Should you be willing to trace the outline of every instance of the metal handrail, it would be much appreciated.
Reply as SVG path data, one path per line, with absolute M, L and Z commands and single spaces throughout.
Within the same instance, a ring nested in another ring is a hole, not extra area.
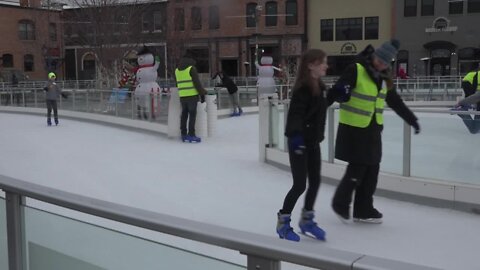
M 24 201 L 23 197 L 27 197 L 96 216 L 150 230 L 238 251 L 248 257 L 248 270 L 260 269 L 265 270 L 279 270 L 279 262 L 283 261 L 305 266 L 326 270 L 359 269 L 401 269 L 424 270 L 433 268 L 351 252 L 315 245 L 315 251 L 307 244 L 300 245 L 266 236 L 172 216 L 131 207 L 71 193 L 0 175 L 0 189 L 5 191 L 7 199 L 7 223 L 10 270 L 18 270 L 22 268 L 17 263 L 22 261 L 21 247 L 22 243 L 19 235 L 22 218 L 20 205 Z

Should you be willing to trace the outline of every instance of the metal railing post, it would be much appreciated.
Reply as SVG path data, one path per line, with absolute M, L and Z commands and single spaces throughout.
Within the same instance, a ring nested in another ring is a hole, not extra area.
M 115 116 L 118 116 L 118 90 L 115 89 L 113 90 L 115 94 Z
M 89 91 L 90 90 L 86 89 L 86 112 L 89 112 Z
M 280 261 L 256 256 L 252 255 L 247 255 L 247 270 L 280 270 L 281 266 Z
M 76 107 L 76 98 L 75 91 L 76 93 L 75 89 L 73 89 L 72 94 L 72 106 L 73 106 L 72 110 L 75 111 Z
M 411 172 L 411 129 L 410 125 L 406 122 L 404 122 L 403 147 L 403 164 L 402 175 L 408 177 L 410 176 Z
M 24 203 L 24 198 L 18 194 L 13 193 L 6 191 L 6 208 L 7 226 L 8 256 L 8 260 L 9 270 L 22 270 L 23 256 L 23 244 L 22 229 L 24 220 L 22 214 L 21 208 L 21 204 Z
M 37 90 L 35 87 L 33 91 L 34 91 L 34 107 L 37 108 L 38 107 L 37 100 Z
M 335 122 L 334 124 L 335 119 L 334 115 L 335 109 L 329 106 L 327 115 L 328 119 L 328 124 L 327 128 L 328 136 L 327 138 L 328 142 L 328 162 L 330 163 L 334 163 L 334 157 L 335 153 L 334 142 L 335 142 L 334 138 L 335 134 L 334 135 L 334 130 Z

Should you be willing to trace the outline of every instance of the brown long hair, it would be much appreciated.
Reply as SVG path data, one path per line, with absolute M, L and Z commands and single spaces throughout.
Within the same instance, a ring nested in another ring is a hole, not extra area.
M 297 72 L 297 75 L 294 86 L 293 91 L 297 90 L 303 86 L 308 86 L 311 90 L 313 95 L 320 95 L 321 91 L 325 89 L 325 85 L 320 77 L 318 83 L 318 87 L 315 85 L 308 66 L 310 64 L 318 62 L 323 63 L 326 56 L 326 54 L 323 50 L 319 49 L 310 49 L 302 54 L 300 65 Z

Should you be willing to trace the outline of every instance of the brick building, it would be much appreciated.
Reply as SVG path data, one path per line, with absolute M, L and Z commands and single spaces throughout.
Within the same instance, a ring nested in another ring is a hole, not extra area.
M 180 56 L 187 51 L 192 52 L 197 62 L 197 67 L 200 73 L 212 74 L 217 71 L 222 70 L 232 76 L 244 76 L 255 75 L 254 56 L 257 44 L 260 51 L 270 54 L 274 59 L 274 64 L 286 67 L 294 67 L 298 61 L 304 47 L 305 35 L 305 0 L 282 0 L 278 1 L 254 0 L 225 0 L 219 1 L 197 0 L 177 0 L 168 2 L 168 14 L 172 14 L 168 19 L 168 42 L 170 66 L 174 67 Z
M 24 80 L 26 75 L 31 80 L 44 80 L 49 71 L 55 71 L 61 78 L 62 54 L 63 50 L 62 46 L 61 29 L 61 25 L 59 19 L 60 12 L 52 9 L 48 9 L 41 7 L 40 0 L 31 0 L 18 3 L 4 2 L 0 1 L 0 32 L 3 36 L 0 40 L 0 76 L 0 81 L 5 81 L 10 82 L 12 71 L 16 74 L 19 80 Z
M 117 2 L 112 6 L 112 2 L 99 2 L 94 6 L 86 8 L 65 8 L 62 15 L 64 26 L 63 38 L 65 43 L 65 75 L 68 80 L 87 80 L 99 78 L 100 66 L 108 70 L 111 74 L 120 75 L 120 69 L 123 60 L 135 65 L 137 53 L 144 45 L 148 46 L 153 53 L 161 58 L 161 63 L 158 72 L 160 78 L 165 77 L 167 68 L 166 37 L 167 27 L 166 0 L 153 0 L 155 1 Z

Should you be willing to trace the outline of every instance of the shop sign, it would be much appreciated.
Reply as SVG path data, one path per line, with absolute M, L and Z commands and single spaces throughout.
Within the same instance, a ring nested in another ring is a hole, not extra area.
M 344 44 L 343 44 L 340 51 L 342 55 L 343 54 L 355 54 L 357 53 L 357 49 L 355 45 L 353 43 L 349 42 L 348 42 Z
M 434 20 L 431 28 L 426 28 L 425 31 L 427 33 L 446 32 L 454 32 L 458 30 L 458 27 L 456 26 L 450 26 L 450 20 L 444 17 L 439 17 Z

